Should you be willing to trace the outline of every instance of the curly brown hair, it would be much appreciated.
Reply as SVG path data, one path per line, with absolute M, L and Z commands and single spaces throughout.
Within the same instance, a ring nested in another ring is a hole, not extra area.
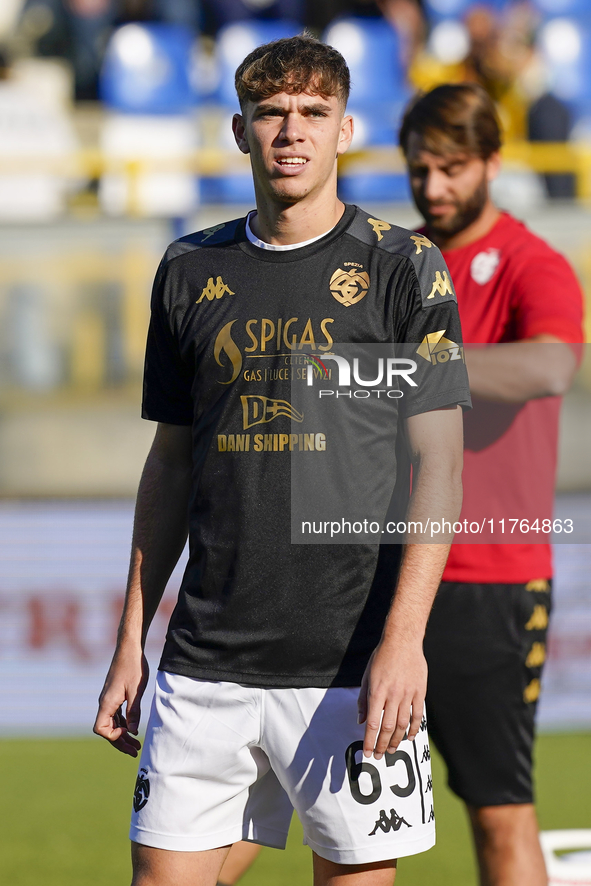
M 482 87 L 475 83 L 442 84 L 425 94 L 419 94 L 411 103 L 405 112 L 399 135 L 400 146 L 406 156 L 408 149 L 410 133 L 417 133 L 421 138 L 424 148 L 431 153 L 438 154 L 462 150 L 486 160 L 502 146 L 501 129 L 493 101 Z
M 248 55 L 239 66 L 235 75 L 235 85 L 241 107 L 248 101 L 256 102 L 281 92 L 296 94 L 307 92 L 327 98 L 335 95 L 345 109 L 350 89 L 350 74 L 345 60 L 337 50 L 304 33 L 298 36 L 281 39 L 259 46 Z

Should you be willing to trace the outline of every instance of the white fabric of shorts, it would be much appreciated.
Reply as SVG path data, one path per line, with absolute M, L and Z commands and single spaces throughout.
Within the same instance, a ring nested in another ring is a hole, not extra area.
M 395 754 L 387 754 L 380 760 L 362 758 L 364 726 L 356 724 L 358 688 L 301 688 L 261 689 L 228 682 L 210 682 L 159 671 L 136 784 L 130 836 L 135 842 L 162 849 L 182 851 L 206 850 L 244 840 L 284 849 L 294 807 L 304 828 L 305 842 L 321 857 L 341 864 L 362 864 L 415 854 L 429 849 L 435 842 L 430 755 L 425 720 L 415 742 L 402 741 Z

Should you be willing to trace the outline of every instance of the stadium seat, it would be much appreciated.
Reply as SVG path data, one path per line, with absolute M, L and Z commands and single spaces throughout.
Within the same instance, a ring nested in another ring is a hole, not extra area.
M 301 30 L 298 23 L 278 20 L 250 20 L 228 25 L 220 30 L 216 44 L 216 72 L 217 86 L 211 97 L 224 109 L 219 122 L 219 141 L 224 148 L 238 152 L 231 133 L 231 122 L 233 114 L 239 110 L 234 81 L 236 67 L 244 57 L 259 45 L 275 40 L 296 35 Z M 254 189 L 250 171 L 238 172 L 234 170 L 224 175 L 205 178 L 200 181 L 200 200 L 206 203 L 243 203 L 254 204 Z
M 99 199 L 103 210 L 110 215 L 132 214 L 168 217 L 186 216 L 195 210 L 198 202 L 197 178 L 188 169 L 188 162 L 197 146 L 197 129 L 194 111 L 198 99 L 192 81 L 194 33 L 189 29 L 175 24 L 131 23 L 117 29 L 108 44 L 100 79 L 101 96 L 109 112 L 104 122 L 101 143 L 104 154 L 112 169 L 102 176 L 99 187 Z M 127 172 L 118 170 L 117 166 L 127 166 Z M 135 167 L 135 176 L 128 174 Z
M 195 104 L 196 98 L 191 85 L 191 69 L 194 34 L 188 29 L 180 25 L 132 23 L 123 26 L 115 31 L 108 44 L 100 77 L 100 96 L 107 108 L 127 113 L 152 114 L 176 114 L 186 112 Z
M 478 4 L 471 0 L 424 0 L 424 7 L 425 13 L 429 21 L 436 22 L 445 19 L 461 18 L 466 15 L 470 8 L 477 5 L 485 5 L 490 8 L 498 10 L 502 10 L 510 4 L 511 0 L 487 0 L 486 4 Z
M 278 39 L 294 36 L 301 30 L 297 23 L 279 20 L 251 20 L 228 25 L 220 30 L 216 43 L 216 61 L 218 85 L 214 98 L 217 102 L 235 111 L 239 109 L 234 84 L 235 69 L 241 60 L 259 45 Z
M 587 18 L 591 17 L 591 7 L 588 0 L 531 0 L 533 8 L 544 17 L 573 16 L 582 16 Z
M 3 166 L 0 176 L 0 222 L 23 221 L 50 221 L 65 212 L 67 194 L 74 184 L 73 175 L 58 171 L 60 166 L 67 168 L 69 160 L 80 147 L 68 106 L 60 94 L 59 76 L 54 83 L 55 61 L 37 59 L 29 76 L 21 79 L 16 75 L 0 82 L 0 160 Z
M 591 135 L 591 21 L 586 22 L 573 17 L 560 17 L 550 19 L 544 23 L 538 35 L 537 46 L 544 60 L 548 74 L 548 91 L 565 103 L 571 112 L 574 124 L 574 133 L 576 137 Z
M 396 144 L 398 127 L 403 109 L 411 94 L 406 82 L 400 36 L 385 19 L 350 17 L 334 21 L 323 36 L 323 40 L 341 52 L 348 64 L 351 75 L 351 90 L 349 105 L 355 124 L 355 133 L 352 145 L 353 150 Z M 408 191 L 405 174 L 374 171 L 366 163 L 363 169 L 342 175 L 339 182 L 339 193 L 346 202 L 381 201 L 407 199 Z

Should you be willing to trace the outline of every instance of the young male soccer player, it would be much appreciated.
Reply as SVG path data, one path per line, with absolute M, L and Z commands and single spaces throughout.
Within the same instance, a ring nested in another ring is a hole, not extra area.
M 146 360 L 143 415 L 159 423 L 138 492 L 129 583 L 116 651 L 101 697 L 95 730 L 121 751 L 136 757 L 140 702 L 147 675 L 141 646 L 168 578 L 189 533 L 190 556 L 163 653 L 135 793 L 131 833 L 135 886 L 214 886 L 231 843 L 245 839 L 282 848 L 294 806 L 313 852 L 316 884 L 389 886 L 394 880 L 396 857 L 429 849 L 434 840 L 428 746 L 422 716 L 427 673 L 421 646 L 425 624 L 447 555 L 446 544 L 407 544 L 396 579 L 397 545 L 290 545 L 290 449 L 303 443 L 302 457 L 324 458 L 340 441 L 318 426 L 303 434 L 288 434 L 294 416 L 289 388 L 304 355 L 327 352 L 338 342 L 422 342 L 430 332 L 444 328 L 457 343 L 461 334 L 452 286 L 439 293 L 433 283 L 448 276 L 438 250 L 419 250 L 412 232 L 390 226 L 336 199 L 336 159 L 350 144 L 353 120 L 344 114 L 350 78 L 344 60 L 335 50 L 305 36 L 258 47 L 238 68 L 236 80 L 242 112 L 233 119 L 237 144 L 251 159 L 258 209 L 247 217 L 183 238 L 169 248 L 156 276 Z M 425 364 L 424 384 L 410 388 L 399 411 L 415 468 L 409 518 L 429 509 L 451 521 L 460 513 L 461 405 L 469 403 L 467 379 L 462 361 L 440 368 Z
M 429 668 L 427 707 L 431 735 L 447 763 L 450 787 L 465 801 L 469 810 L 483 886 L 540 886 L 548 882 L 539 843 L 532 791 L 532 751 L 536 702 L 539 692 L 550 603 L 551 554 L 547 532 L 538 532 L 552 515 L 560 395 L 567 390 L 576 367 L 576 355 L 566 342 L 581 342 L 582 298 L 578 283 L 566 260 L 506 212 L 501 212 L 490 199 L 489 186 L 499 168 L 500 131 L 494 107 L 484 90 L 474 84 L 443 85 L 414 101 L 405 114 L 399 138 L 406 157 L 414 200 L 426 223 L 424 234 L 442 249 L 456 288 L 465 342 L 500 343 L 497 347 L 467 350 L 466 358 L 475 409 L 466 416 L 463 515 L 494 522 L 495 532 L 487 544 L 462 544 L 463 535 L 456 535 L 426 633 L 425 650 Z M 510 544 L 510 519 L 527 517 L 535 529 L 518 544 Z

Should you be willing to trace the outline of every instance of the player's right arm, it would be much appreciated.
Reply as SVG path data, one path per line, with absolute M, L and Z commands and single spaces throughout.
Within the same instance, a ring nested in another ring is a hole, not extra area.
M 99 708 L 93 731 L 108 740 L 120 751 L 135 758 L 141 743 L 134 737 L 139 728 L 141 699 L 148 679 L 148 667 L 143 651 L 148 630 L 159 604 L 167 582 L 185 545 L 188 529 L 188 509 L 191 475 L 191 426 L 158 423 L 156 435 L 141 476 L 136 505 L 130 567 L 123 613 L 119 627 L 116 648 L 99 700 Z

